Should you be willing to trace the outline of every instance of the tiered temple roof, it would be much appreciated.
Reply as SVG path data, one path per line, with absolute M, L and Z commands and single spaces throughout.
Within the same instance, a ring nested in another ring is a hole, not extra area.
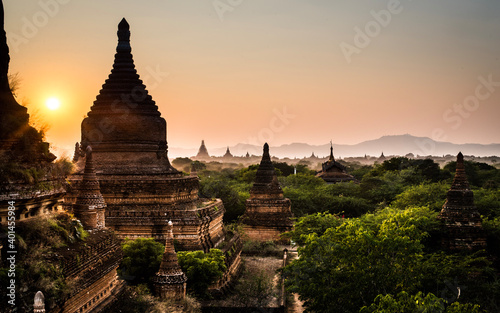
M 355 178 L 347 173 L 345 166 L 335 160 L 333 153 L 333 145 L 331 145 L 329 158 L 326 162 L 322 164 L 322 171 L 317 174 L 316 176 L 321 178 L 328 183 L 335 183 L 342 182 L 355 181 Z
M 486 248 L 486 241 L 482 226 L 482 219 L 474 204 L 473 193 L 470 189 L 465 171 L 464 158 L 461 152 L 457 155 L 456 172 L 451 188 L 447 193 L 447 199 L 441 211 L 439 217 L 443 222 L 446 229 L 446 235 L 443 239 L 442 243 L 445 248 L 451 250 L 476 250 Z
M 169 220 L 168 225 L 167 236 L 164 253 L 162 259 L 159 270 L 152 279 L 154 286 L 156 295 L 162 298 L 174 298 L 178 299 L 185 298 L 187 277 L 182 271 L 178 262 L 177 255 L 174 248 L 173 223 Z

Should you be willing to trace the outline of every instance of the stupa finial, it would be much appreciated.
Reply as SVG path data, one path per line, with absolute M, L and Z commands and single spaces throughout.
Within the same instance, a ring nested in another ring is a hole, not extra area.
M 118 27 L 118 31 L 117 33 L 118 37 L 118 41 L 117 52 L 129 52 L 131 51 L 130 40 L 130 26 L 128 22 L 127 22 L 125 18 L 123 18 L 119 24 Z
M 268 143 L 265 143 L 263 149 L 263 159 L 266 158 L 266 159 L 270 159 L 269 148 L 269 147 Z
M 330 141 L 331 145 L 330 152 L 329 161 L 334 161 L 333 150 L 333 145 L 332 141 Z

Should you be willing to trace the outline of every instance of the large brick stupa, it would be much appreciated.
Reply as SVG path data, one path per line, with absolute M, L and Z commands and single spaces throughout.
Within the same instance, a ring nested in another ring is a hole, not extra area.
M 199 181 L 197 176 L 186 176 L 172 167 L 167 156 L 166 122 L 136 71 L 131 51 L 129 25 L 124 18 L 118 25 L 118 41 L 113 68 L 82 125 L 81 143 L 76 145 L 74 160 L 78 170 L 70 179 L 71 189 L 78 190 L 78 186 L 82 179 L 84 164 L 84 151 L 91 145 L 94 164 L 101 192 L 107 205 L 105 217 L 106 226 L 116 231 L 118 235 L 124 238 L 152 237 L 160 241 L 167 240 L 167 221 L 171 220 L 175 226 L 173 231 L 175 239 L 181 249 L 201 249 L 206 250 L 217 245 L 223 239 L 222 218 L 225 210 L 220 199 L 202 201 L 198 196 Z M 76 200 L 76 193 L 71 190 L 65 200 L 70 204 Z

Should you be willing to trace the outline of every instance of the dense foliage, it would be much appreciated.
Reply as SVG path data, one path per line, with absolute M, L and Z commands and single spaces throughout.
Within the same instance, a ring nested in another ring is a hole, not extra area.
M 149 279 L 158 271 L 162 258 L 165 247 L 151 238 L 140 238 L 133 240 L 127 240 L 122 243 L 122 247 L 124 256 L 119 270 L 121 274 L 128 278 L 135 283 L 142 283 L 149 282 Z
M 73 289 L 71 283 L 66 280 L 56 256 L 66 249 L 65 247 L 79 241 L 83 241 L 88 235 L 79 222 L 67 214 L 60 214 L 51 218 L 38 218 L 25 221 L 16 225 L 16 239 L 15 244 L 17 252 L 16 257 L 16 306 L 20 312 L 32 312 L 33 299 L 36 292 L 40 290 L 45 295 L 46 310 L 55 310 L 63 304 Z M 1 303 L 7 304 L 7 288 L 9 280 L 7 267 L 3 267 L 0 271 L 0 285 L 2 290 L 0 298 Z M 10 265 L 6 260 L 6 255 L 2 255 L 4 266 Z M 2 228 L 0 233 L 5 234 L 7 229 Z
M 370 306 L 377 296 L 396 295 L 403 292 L 416 296 L 420 292 L 435 292 L 450 303 L 458 300 L 461 303 L 479 303 L 488 307 L 494 312 L 498 310 L 498 304 L 492 304 L 490 299 L 498 299 L 500 295 L 500 287 L 495 278 L 494 270 L 483 253 L 464 255 L 449 254 L 427 247 L 430 234 L 439 232 L 438 213 L 426 207 L 413 207 L 403 210 L 388 208 L 357 218 L 337 220 L 328 215 L 299 218 L 298 225 L 306 225 L 311 219 L 324 219 L 317 224 L 334 225 L 325 231 L 320 227 L 298 227 L 292 233 L 292 237 L 299 238 L 303 245 L 299 250 L 300 258 L 286 268 L 287 285 L 291 291 L 299 293 L 309 310 L 320 312 L 357 312 L 364 306 Z M 457 292 L 458 287 L 461 291 L 460 298 Z
M 188 280 L 187 284 L 188 290 L 198 297 L 204 298 L 208 297 L 208 287 L 222 277 L 222 276 L 226 269 L 224 253 L 218 249 L 210 249 L 209 253 L 205 253 L 202 251 L 182 251 L 178 253 L 178 257 L 179 263 Z

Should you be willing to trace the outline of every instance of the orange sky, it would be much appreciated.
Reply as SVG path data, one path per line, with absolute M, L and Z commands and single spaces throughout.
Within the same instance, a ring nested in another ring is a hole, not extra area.
M 407 133 L 455 143 L 499 143 L 500 123 L 500 42 L 497 37 L 500 29 L 500 2 L 492 0 L 395 1 L 368 1 L 228 0 L 205 1 L 113 0 L 106 1 L 48 0 L 32 1 L 4 0 L 7 34 L 11 51 L 10 73 L 18 73 L 22 79 L 18 98 L 28 100 L 30 112 L 35 112 L 51 126 L 47 138 L 58 152 L 72 147 L 80 138 L 80 124 L 110 72 L 115 52 L 117 23 L 125 16 L 131 26 L 131 41 L 136 67 L 167 122 L 167 139 L 170 147 L 197 148 L 202 138 L 213 147 L 250 143 L 261 145 L 265 140 L 274 145 L 298 142 L 352 144 L 386 135 Z M 48 97 L 59 97 L 62 106 L 56 112 L 46 109 L 45 102 Z

